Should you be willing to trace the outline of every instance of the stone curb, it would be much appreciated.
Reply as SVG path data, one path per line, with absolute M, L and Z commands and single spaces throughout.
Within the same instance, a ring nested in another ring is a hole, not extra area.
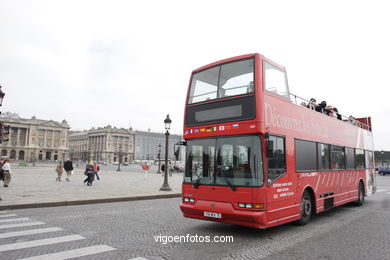
M 155 199 L 170 198 L 181 197 L 182 193 L 176 193 L 172 194 L 149 195 L 141 196 L 124 197 L 112 198 L 93 199 L 87 200 L 79 200 L 65 201 L 51 202 L 35 203 L 25 204 L 3 205 L 0 206 L 0 210 L 21 209 L 49 207 L 65 206 L 80 205 L 91 204 L 102 203 L 121 202 L 125 201 L 146 200 Z

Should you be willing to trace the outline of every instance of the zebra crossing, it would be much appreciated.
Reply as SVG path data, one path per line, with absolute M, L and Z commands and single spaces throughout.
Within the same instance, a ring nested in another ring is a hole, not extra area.
M 14 250 L 20 250 L 55 245 L 75 241 L 80 241 L 87 238 L 77 234 L 61 235 L 55 237 L 35 239 L 31 240 L 34 235 L 49 234 L 55 234 L 55 232 L 65 231 L 59 227 L 45 227 L 46 223 L 39 221 L 35 221 L 27 217 L 18 217 L 17 214 L 10 214 L 6 211 L 0 211 L 0 259 L 3 252 L 14 252 Z M 94 255 L 115 250 L 117 249 L 104 244 L 102 245 L 95 245 L 69 250 L 65 250 L 53 253 L 38 255 L 33 255 L 23 259 L 35 260 L 56 259 L 66 259 L 85 256 Z M 8 241 L 6 240 L 11 238 L 20 238 L 16 242 Z M 18 228 L 27 228 L 29 229 L 18 230 Z M 25 235 L 30 237 L 28 239 L 24 239 Z

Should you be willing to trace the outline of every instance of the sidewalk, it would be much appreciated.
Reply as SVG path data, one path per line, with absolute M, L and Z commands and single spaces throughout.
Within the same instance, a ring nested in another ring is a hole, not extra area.
M 173 197 L 179 197 L 181 194 L 181 186 L 183 178 L 183 173 L 175 173 L 167 179 L 172 190 L 171 192 L 159 191 L 164 179 L 161 174 L 156 174 L 157 169 L 156 166 L 152 166 L 146 179 L 145 180 L 140 165 L 122 166 L 120 172 L 116 171 L 117 166 L 102 166 L 99 175 L 101 180 L 95 180 L 92 186 L 87 186 L 82 183 L 85 178 L 83 166 L 76 168 L 68 183 L 65 179 L 66 177 L 66 171 L 62 176 L 62 182 L 56 181 L 57 174 L 54 170 L 55 166 L 54 163 L 52 167 L 42 166 L 21 167 L 15 166 L 12 167 L 12 177 L 11 182 L 8 188 L 4 188 L 2 182 L 0 182 L 0 196 L 2 199 L 0 202 L 0 210 L 5 209 L 28 208 L 36 207 L 59 206 L 107 202 L 131 200 Z

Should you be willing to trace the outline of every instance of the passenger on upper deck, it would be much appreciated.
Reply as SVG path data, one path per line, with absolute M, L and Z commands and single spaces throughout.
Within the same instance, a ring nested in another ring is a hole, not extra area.
M 352 125 L 357 125 L 357 120 L 356 122 L 355 116 L 354 118 L 351 114 L 348 119 L 349 123 L 354 124 Z
M 301 102 L 301 106 L 306 107 L 307 107 L 305 102 Z
M 311 98 L 310 101 L 311 102 L 307 104 L 307 108 L 312 109 L 310 110 L 315 110 L 315 109 L 318 105 L 316 104 L 316 100 L 313 98 Z
M 333 107 L 333 111 L 334 111 L 338 120 L 342 120 L 342 116 L 338 113 L 338 109 L 335 107 Z
M 336 118 L 337 116 L 335 112 L 336 111 L 334 111 L 332 106 L 328 105 L 327 107 L 326 105 L 325 112 L 328 116 L 334 117 Z
M 315 110 L 318 112 L 326 114 L 326 113 L 325 109 L 327 105 L 326 101 L 322 101 L 319 105 L 315 107 Z

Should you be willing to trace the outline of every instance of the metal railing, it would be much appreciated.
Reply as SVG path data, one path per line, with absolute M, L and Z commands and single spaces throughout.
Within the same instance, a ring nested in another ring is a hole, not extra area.
M 369 131 L 371 131 L 371 126 L 370 126 L 359 121 L 354 118 L 351 118 L 343 115 L 337 112 L 335 112 L 341 116 L 341 121 L 351 124 Z M 302 102 L 304 102 L 306 108 L 311 110 L 311 109 L 306 107 L 310 102 L 310 101 L 294 94 L 290 93 L 289 92 L 290 97 L 290 101 L 297 105 L 303 106 Z M 326 109 L 325 109 L 323 110 L 330 111 Z M 319 112 L 315 111 L 313 112 L 317 112 L 317 113 Z

